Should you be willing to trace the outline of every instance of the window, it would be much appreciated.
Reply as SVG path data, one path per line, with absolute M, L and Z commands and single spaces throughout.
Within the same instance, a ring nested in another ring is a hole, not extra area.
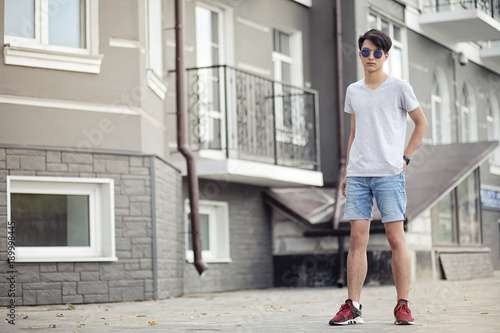
M 274 30 L 273 47 L 274 77 L 277 82 L 275 85 L 275 94 L 276 122 L 277 140 L 281 142 L 291 142 L 293 138 L 292 115 L 291 85 L 292 81 L 292 72 L 293 60 L 291 56 L 290 39 L 291 39 L 290 35 L 278 30 Z
M 295 88 L 291 85 L 302 86 L 302 69 L 300 57 L 295 54 L 300 52 L 302 42 L 300 33 L 293 34 L 274 29 L 273 34 L 273 52 L 272 57 L 274 65 L 274 79 L 278 82 L 274 83 L 276 128 L 276 138 L 278 142 L 285 144 L 290 144 L 304 146 L 307 142 L 305 126 L 305 115 L 303 109 L 296 107 L 303 97 L 303 91 Z
M 462 141 L 466 143 L 467 142 L 473 142 L 477 141 L 477 130 L 476 119 L 475 104 L 473 96 L 470 89 L 467 84 L 464 84 L 462 88 L 461 103 L 462 125 Z
M 199 131 L 200 141 L 205 149 L 224 149 L 225 141 L 225 131 L 223 130 L 225 121 L 224 103 L 220 102 L 224 100 L 221 77 L 222 78 L 222 67 L 210 67 L 223 64 L 223 39 L 222 35 L 223 29 L 223 11 L 216 8 L 208 7 L 204 5 L 197 5 L 195 13 L 196 17 L 196 60 L 198 69 L 199 99 L 198 103 L 199 121 Z
M 199 201 L 200 228 L 202 243 L 202 256 L 205 261 L 210 262 L 227 262 L 231 261 L 229 251 L 229 229 L 228 204 L 224 202 L 206 201 Z M 189 262 L 193 262 L 194 258 L 192 243 L 190 213 L 189 201 L 187 199 L 185 204 L 186 218 L 186 258 Z
M 163 80 L 163 39 L 162 34 L 163 30 L 162 25 L 162 0 L 147 0 L 147 11 L 146 9 L 148 26 L 146 38 L 147 42 L 147 72 L 148 86 L 162 99 L 164 99 L 167 90 L 165 82 Z
M 432 79 L 431 104 L 432 120 L 431 124 L 432 126 L 432 136 L 433 144 L 448 144 L 452 142 L 451 133 L 451 129 L 449 99 L 446 76 L 440 68 L 436 68 L 433 74 Z
M 479 186 L 477 176 L 478 172 L 474 172 L 458 185 L 457 189 L 458 203 L 458 208 L 459 236 L 460 244 L 481 244 L 481 235 L 479 217 L 480 204 L 479 195 Z
M 94 261 L 116 261 L 114 242 L 114 212 L 113 179 L 104 179 L 8 176 L 7 180 L 8 194 L 8 219 L 15 224 L 16 250 L 16 260 L 22 262 Z
M 500 140 L 500 117 L 498 109 L 498 106 L 496 102 L 496 98 L 493 96 L 487 100 L 487 114 L 486 118 L 487 122 L 487 133 L 489 141 L 496 141 Z M 497 148 L 490 158 L 490 166 L 496 166 L 500 165 L 500 148 Z M 500 173 L 500 171 L 494 171 L 490 167 L 490 172 L 498 174 Z
M 431 210 L 431 215 L 433 226 L 433 244 L 452 244 L 457 242 L 456 235 L 456 228 L 455 199 L 454 192 L 453 190 L 437 203 Z
M 441 114 L 442 110 L 442 101 L 439 84 L 435 74 L 433 76 L 432 92 L 431 99 L 432 106 L 431 104 L 432 112 L 432 127 L 433 133 L 432 131 L 433 140 L 434 144 L 438 144 L 442 143 L 443 139 L 443 133 L 442 129 L 443 119 Z
M 389 53 L 389 59 L 384 64 L 384 71 L 398 78 L 403 79 L 407 77 L 405 56 L 403 50 L 405 49 L 404 44 L 405 31 L 403 27 L 372 11 L 368 17 L 368 29 L 376 29 L 381 30 L 388 34 L 391 37 L 393 44 Z
M 478 182 L 479 169 L 476 169 L 454 189 L 436 204 L 431 210 L 433 243 L 437 245 L 480 245 L 482 242 L 481 230 L 482 226 L 480 219 L 479 180 Z
M 93 73 L 99 73 L 102 59 L 102 55 L 98 55 L 98 0 L 5 0 L 4 23 L 5 60 L 5 64 Z

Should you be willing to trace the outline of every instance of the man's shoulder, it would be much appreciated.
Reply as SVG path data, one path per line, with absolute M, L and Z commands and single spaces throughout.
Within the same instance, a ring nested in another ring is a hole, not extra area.
M 353 91 L 358 90 L 363 88 L 364 84 L 364 78 L 362 79 L 352 83 L 348 86 L 347 90 Z
M 392 75 L 389 75 L 388 79 L 390 84 L 400 87 L 411 86 L 409 82 L 406 80 L 398 78 Z

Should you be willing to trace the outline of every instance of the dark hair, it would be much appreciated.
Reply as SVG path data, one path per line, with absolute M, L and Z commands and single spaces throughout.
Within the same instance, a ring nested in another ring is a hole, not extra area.
M 379 48 L 386 53 L 389 51 L 392 46 L 392 41 L 390 37 L 384 32 L 380 30 L 375 29 L 371 29 L 364 34 L 359 37 L 358 42 L 359 49 L 361 50 L 363 44 L 365 40 L 369 40 Z

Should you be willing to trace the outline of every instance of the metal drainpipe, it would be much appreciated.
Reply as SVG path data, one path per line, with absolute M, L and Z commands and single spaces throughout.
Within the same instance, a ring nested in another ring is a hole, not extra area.
M 344 176 L 345 164 L 346 160 L 344 130 L 344 114 L 343 110 L 344 106 L 343 89 L 343 66 L 342 55 L 343 51 L 342 46 L 342 32 L 341 5 L 341 0 L 336 0 L 335 9 L 335 33 L 336 53 L 337 99 L 337 112 L 338 134 L 338 151 L 339 165 L 337 187 L 335 201 L 335 207 L 333 217 L 333 228 L 338 228 L 340 218 L 339 216 L 340 212 L 339 208 L 341 199 L 340 197 L 341 193 L 340 186 L 342 183 Z
M 175 27 L 176 49 L 176 91 L 177 113 L 177 143 L 179 152 L 185 157 L 187 165 L 188 191 L 190 203 L 192 239 L 194 258 L 194 265 L 200 276 L 203 276 L 208 266 L 202 261 L 199 207 L 199 188 L 196 170 L 195 157 L 186 145 L 186 136 L 185 121 L 186 113 L 185 98 L 186 94 L 185 89 L 184 47 L 183 34 L 183 0 L 175 0 Z
M 337 113 L 338 135 L 338 152 L 339 164 L 337 185 L 336 192 L 332 224 L 334 229 L 338 228 L 340 220 L 340 213 L 341 189 L 340 189 L 344 176 L 346 160 L 344 130 L 344 114 L 343 110 L 344 106 L 343 89 L 343 63 L 342 59 L 343 55 L 342 40 L 342 28 L 341 5 L 341 0 L 336 0 L 335 5 L 335 11 L 334 15 L 335 19 L 335 30 L 337 86 Z M 338 236 L 339 275 L 336 286 L 341 287 L 345 285 L 344 272 L 344 242 L 343 235 Z
M 152 262 L 153 284 L 153 299 L 156 300 L 158 299 L 158 276 L 157 253 L 157 223 L 156 214 L 156 187 L 155 164 L 155 157 L 153 154 L 150 158 L 150 165 L 151 199 L 151 215 L 152 241 Z

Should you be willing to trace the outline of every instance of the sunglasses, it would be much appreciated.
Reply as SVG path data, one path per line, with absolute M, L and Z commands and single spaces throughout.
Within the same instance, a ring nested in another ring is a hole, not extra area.
M 373 50 L 373 55 L 376 59 L 380 59 L 383 55 L 383 52 L 380 50 L 375 50 L 374 52 Z M 370 56 L 371 51 L 369 49 L 365 48 L 362 50 L 361 51 L 361 55 L 366 58 Z

